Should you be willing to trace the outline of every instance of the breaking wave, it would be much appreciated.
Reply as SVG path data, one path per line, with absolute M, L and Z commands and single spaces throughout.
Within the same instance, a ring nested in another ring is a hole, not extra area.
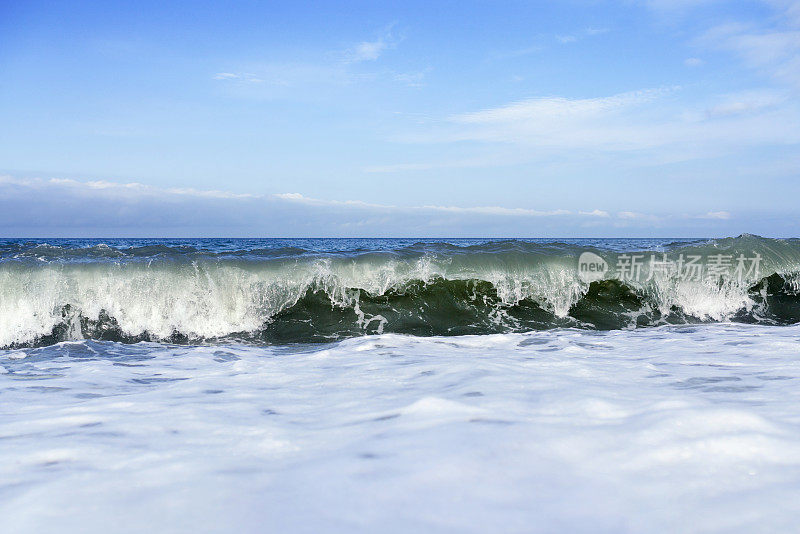
M 394 249 L 323 252 L 294 247 L 213 252 L 188 246 L 147 245 L 130 249 L 100 245 L 80 248 L 18 243 L 3 246 L 0 255 L 0 346 L 9 347 L 52 344 L 59 341 L 87 338 L 132 342 L 139 341 L 201 342 L 230 339 L 263 343 L 310 342 L 383 332 L 429 335 L 487 334 L 562 327 L 610 329 L 715 321 L 737 321 L 770 324 L 786 324 L 800 321 L 800 242 L 745 235 L 735 238 L 671 243 L 655 251 L 642 250 L 642 277 L 628 280 L 612 267 L 624 264 L 634 253 L 562 243 L 501 241 L 465 246 L 437 243 L 419 243 Z M 647 259 L 665 254 L 672 258 L 724 256 L 735 264 L 737 257 L 759 258 L 757 269 L 685 279 L 676 273 L 648 271 Z M 579 256 L 589 250 L 610 265 L 609 271 L 591 281 L 579 276 Z

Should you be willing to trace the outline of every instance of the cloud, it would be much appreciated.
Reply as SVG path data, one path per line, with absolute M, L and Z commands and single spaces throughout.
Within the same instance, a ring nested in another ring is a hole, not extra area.
M 621 219 L 638 219 L 646 217 L 643 214 L 635 212 L 629 211 L 622 211 L 617 214 L 617 216 Z
M 377 41 L 360 43 L 350 50 L 348 59 L 353 62 L 366 61 L 375 61 L 387 47 L 387 43 L 382 40 Z
M 252 64 L 247 67 L 249 72 L 237 73 L 233 78 L 223 78 L 222 82 L 238 95 L 257 96 L 297 96 L 298 90 L 306 88 L 311 89 L 323 86 L 346 86 L 358 80 L 360 76 L 350 71 L 345 64 L 338 63 L 289 63 Z
M 406 172 L 450 168 L 487 167 L 532 163 L 565 165 L 566 161 L 599 159 L 619 167 L 648 167 L 675 162 L 722 157 L 727 154 L 739 154 L 744 149 L 769 146 L 785 147 L 800 143 L 800 103 L 784 91 L 772 89 L 760 89 L 694 99 L 679 87 L 649 89 L 591 98 L 570 98 L 555 96 L 529 98 L 496 107 L 456 114 L 436 120 L 394 137 L 397 142 L 422 145 L 449 144 L 448 160 L 395 162 L 367 167 L 366 172 Z
M 610 30 L 606 28 L 587 28 L 577 33 L 562 35 L 556 35 L 555 38 L 559 43 L 564 44 L 573 43 L 586 38 L 606 33 Z
M 653 110 L 643 109 L 644 105 L 670 93 L 673 89 L 651 89 L 597 98 L 538 97 L 519 101 L 498 107 L 449 116 L 438 128 L 427 127 L 425 131 L 399 139 L 407 142 L 432 143 L 474 141 L 488 143 L 501 143 L 523 146 L 529 156 L 536 156 L 530 149 L 535 148 L 537 152 L 590 147 L 605 150 L 630 150 L 662 144 L 663 131 L 653 128 L 652 118 L 648 119 L 648 114 Z
M 685 221 L 687 217 L 623 212 L 614 215 L 599 209 L 578 212 L 562 209 L 542 209 L 527 207 L 428 205 L 404 206 L 377 204 L 354 200 L 328 200 L 309 197 L 297 192 L 263 195 L 185 188 L 161 188 L 135 182 L 85 181 L 66 179 L 24 179 L 0 175 L 0 232 L 7 236 L 25 237 L 42 236 L 158 236 L 255 237 L 287 236 L 334 237 L 357 236 L 465 236 L 586 235 L 587 228 L 599 235 L 611 235 L 619 228 L 651 228 L 670 220 Z M 711 221 L 724 221 L 726 212 L 710 212 L 693 218 Z
M 599 217 L 606 218 L 610 217 L 610 214 L 606 211 L 595 209 L 595 210 L 588 212 L 579 212 L 581 216 L 582 215 L 590 216 L 595 217 Z
M 162 188 L 134 182 L 122 183 L 101 180 L 91 181 L 80 181 L 72 179 L 54 178 L 49 179 L 33 178 L 17 178 L 10 176 L 0 176 L 0 186 L 14 186 L 26 188 L 32 190 L 63 190 L 77 195 L 90 196 L 96 195 L 115 196 L 130 198 L 146 198 L 193 197 L 223 199 L 244 199 L 259 198 L 258 195 L 236 193 L 217 190 L 200 190 L 192 188 Z
M 771 5 L 780 12 L 785 22 L 789 25 L 795 27 L 800 27 L 800 3 L 796 0 L 767 0 Z
M 420 87 L 424 85 L 424 77 L 433 69 L 429 67 L 420 71 L 404 73 L 398 73 L 394 75 L 394 79 L 399 82 L 410 87 Z
M 472 214 L 523 217 L 548 217 L 566 215 L 571 215 L 572 211 L 560 209 L 548 211 L 544 211 L 520 208 L 507 208 L 495 206 L 472 207 L 438 206 L 428 205 L 415 209 L 464 214 Z
M 558 35 L 557 37 L 556 35 L 556 40 L 563 44 L 571 43 L 577 41 L 578 37 L 574 35 Z
M 703 219 L 708 219 L 727 220 L 732 218 L 730 213 L 726 211 L 710 211 L 705 214 L 697 217 Z
M 380 36 L 376 40 L 370 41 L 363 41 L 346 50 L 344 57 L 346 62 L 355 63 L 369 61 L 375 61 L 387 50 L 395 47 L 398 42 L 392 32 L 393 24 L 384 30 Z
M 684 60 L 684 64 L 688 67 L 698 67 L 703 66 L 704 62 L 701 58 L 692 57 Z
M 236 81 L 240 83 L 261 83 L 263 80 L 254 74 L 245 72 L 241 73 L 221 72 L 214 75 L 213 79 L 217 80 L 232 81 Z
M 357 200 L 347 200 L 343 201 L 318 199 L 305 196 L 299 193 L 279 193 L 272 196 L 287 201 L 308 205 L 323 206 L 353 206 L 365 208 L 371 208 L 385 210 L 397 209 L 393 206 L 378 204 L 372 204 Z
M 344 50 L 329 51 L 315 61 L 277 61 L 265 63 L 249 62 L 214 74 L 212 78 L 223 83 L 232 95 L 249 97 L 266 98 L 282 97 L 299 98 L 307 96 L 317 99 L 321 88 L 329 89 L 334 86 L 344 87 L 357 83 L 383 79 L 388 79 L 410 87 L 420 87 L 427 73 L 431 71 L 431 67 L 409 72 L 397 72 L 385 68 L 378 70 L 368 67 L 365 63 L 374 63 L 388 50 L 395 48 L 402 39 L 396 36 L 391 29 L 395 26 L 390 24 L 376 40 L 359 42 Z
M 501 60 L 506 59 L 510 59 L 529 55 L 543 51 L 545 47 L 541 45 L 535 45 L 519 49 L 493 54 L 490 59 Z
M 275 194 L 274 196 L 285 200 L 296 201 L 307 201 L 312 199 L 308 199 L 299 193 L 281 193 L 279 194 Z
M 399 207 L 391 205 L 366 203 L 361 201 L 353 200 L 338 201 L 334 200 L 324 200 L 307 197 L 299 193 L 282 193 L 273 196 L 281 199 L 308 205 L 327 206 L 348 206 L 382 210 L 387 211 L 420 211 L 467 214 L 492 215 L 522 217 L 536 217 L 566 215 L 573 213 L 564 209 L 544 211 L 522 208 L 510 208 L 495 206 L 461 207 L 455 206 L 442 206 L 430 205 L 406 207 Z
M 745 65 L 777 80 L 800 88 L 800 30 L 783 27 L 761 28 L 735 23 L 714 26 L 698 39 L 699 44 L 734 53 L 743 61 Z
M 720 96 L 719 102 L 708 109 L 708 115 L 711 117 L 723 117 L 727 116 L 751 113 L 777 106 L 787 101 L 788 97 L 785 93 L 772 90 L 752 90 Z
M 619 94 L 614 96 L 598 98 L 572 99 L 561 97 L 545 97 L 533 98 L 498 107 L 475 112 L 461 114 L 451 117 L 451 121 L 469 124 L 513 123 L 521 121 L 538 120 L 545 118 L 561 118 L 598 116 L 603 114 L 612 113 L 618 110 L 653 100 L 665 92 L 665 89 L 646 90 Z

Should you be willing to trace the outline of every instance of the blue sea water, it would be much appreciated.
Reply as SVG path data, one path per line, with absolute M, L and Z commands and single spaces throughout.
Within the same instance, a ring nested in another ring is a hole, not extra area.
M 0 532 L 125 532 L 321 532 L 788 532 L 800 517 L 800 285 L 800 247 L 796 241 L 743 236 L 717 240 L 217 240 L 0 240 L 0 435 Z M 690 281 L 675 273 L 629 280 L 612 273 L 595 281 L 580 278 L 579 256 L 588 250 L 614 265 L 631 256 L 759 257 L 759 269 L 742 278 L 724 274 Z
M 391 251 L 422 244 L 446 244 L 463 247 L 502 242 L 541 244 L 561 243 L 623 251 L 659 249 L 667 244 L 702 242 L 709 239 L 665 238 L 565 238 L 561 239 L 543 238 L 520 239 L 474 238 L 315 238 L 185 238 L 178 239 L 162 238 L 62 238 L 37 239 L 0 238 L 0 250 L 9 255 L 40 246 L 49 246 L 75 250 L 87 250 L 102 245 L 122 251 L 148 247 L 164 247 L 180 250 L 192 249 L 217 253 L 245 252 L 250 251 L 290 249 L 302 250 L 312 253 L 351 253 L 361 251 Z

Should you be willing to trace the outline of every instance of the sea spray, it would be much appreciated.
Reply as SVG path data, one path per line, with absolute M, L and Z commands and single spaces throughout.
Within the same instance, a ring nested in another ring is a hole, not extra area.
M 5 244 L 0 259 L 0 347 L 43 345 L 65 340 L 89 338 L 123 341 L 159 340 L 195 342 L 234 338 L 254 342 L 319 341 L 383 332 L 429 335 L 479 334 L 528 331 L 560 327 L 611 329 L 706 321 L 736 321 L 783 324 L 799 320 L 798 274 L 800 270 L 800 242 L 744 235 L 737 238 L 661 244 L 656 251 L 644 247 L 621 250 L 590 241 L 566 243 L 553 242 L 495 241 L 461 245 L 427 242 L 341 249 L 339 244 L 323 248 L 284 247 L 219 250 L 182 245 L 149 244 L 137 247 L 114 247 L 104 243 L 76 246 L 14 242 Z M 686 263 L 690 258 L 729 263 L 729 270 L 718 275 L 688 278 L 681 273 L 655 269 L 669 258 Z M 607 264 L 600 276 L 583 277 L 580 265 L 588 253 Z M 757 259 L 758 265 L 735 271 L 736 258 Z

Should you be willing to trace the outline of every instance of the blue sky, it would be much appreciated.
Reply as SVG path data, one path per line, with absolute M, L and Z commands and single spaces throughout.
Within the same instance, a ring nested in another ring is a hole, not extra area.
M 710 0 L 578 1 L 555 2 L 47 2 L 0 2 L 0 233 L 23 236 L 565 236 L 717 236 L 747 232 L 779 236 L 800 236 L 800 2 L 787 0 L 734 1 Z

